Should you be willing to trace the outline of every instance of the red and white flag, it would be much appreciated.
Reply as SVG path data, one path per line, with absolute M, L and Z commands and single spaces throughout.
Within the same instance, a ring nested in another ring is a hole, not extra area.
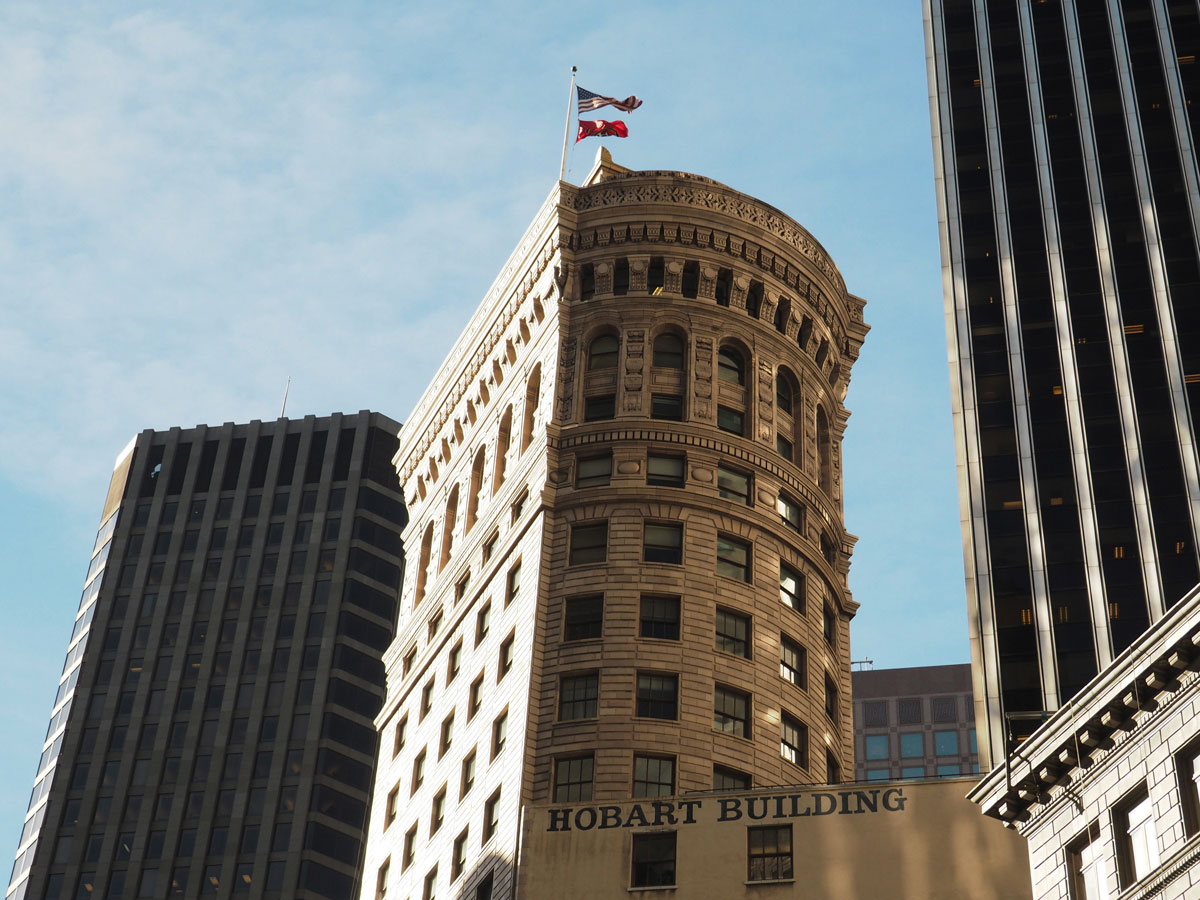
M 576 142 L 591 136 L 624 138 L 628 136 L 628 130 L 626 125 L 623 121 L 589 120 L 580 120 Z

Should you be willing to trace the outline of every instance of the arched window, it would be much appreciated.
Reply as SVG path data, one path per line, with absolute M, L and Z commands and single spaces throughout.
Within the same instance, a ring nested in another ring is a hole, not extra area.
M 414 606 L 419 605 L 425 594 L 426 583 L 432 547 L 434 526 L 431 521 L 426 529 L 422 539 L 417 576 L 417 581 L 415 593 Z
M 794 391 L 791 379 L 786 370 L 781 368 L 777 373 L 776 382 L 776 405 L 778 410 L 789 415 L 793 415 Z
M 539 363 L 534 368 L 527 382 L 527 387 L 525 399 L 524 417 L 521 446 L 521 452 L 525 451 L 531 442 L 536 423 L 536 418 L 540 397 L 540 385 L 541 369 Z
M 465 531 L 468 533 L 477 520 L 479 500 L 479 495 L 481 490 L 483 473 L 485 462 L 485 448 L 480 447 L 475 457 L 472 467 L 468 501 L 465 526 Z
M 690 261 L 685 263 L 682 271 L 681 286 L 681 293 L 686 298 L 696 298 L 698 294 L 699 280 L 699 263 L 695 261 Z
M 798 418 L 795 413 L 798 403 L 798 393 L 797 384 L 790 371 L 785 367 L 781 367 L 777 370 L 775 387 L 776 403 L 776 449 L 780 456 L 789 461 L 796 462 L 795 448 L 800 442 L 798 431 Z
M 495 494 L 503 484 L 505 476 L 506 459 L 510 443 L 510 439 L 512 419 L 512 409 L 511 404 L 506 410 L 501 420 L 497 444 L 492 493 Z
M 746 306 L 747 314 L 754 318 L 758 318 L 762 302 L 764 290 L 764 286 L 762 282 L 758 281 L 751 281 L 747 294 L 746 301 Z
M 662 368 L 677 369 L 682 369 L 684 361 L 684 341 L 677 335 L 669 332 L 661 334 L 655 339 L 653 347 L 653 366 Z
M 619 342 L 616 336 L 610 335 L 602 335 L 593 340 L 589 348 L 587 370 L 592 371 L 616 368 L 618 363 L 619 349 Z
M 791 299 L 782 295 L 779 299 L 775 312 L 774 325 L 777 331 L 781 333 L 786 333 L 786 327 L 791 315 Z
M 818 480 L 819 487 L 828 494 L 832 494 L 832 451 L 830 431 L 828 419 L 823 409 L 818 406 L 816 416 L 816 437 L 819 467 Z
M 741 353 L 732 347 L 725 346 L 720 349 L 718 356 L 718 376 L 719 380 L 739 385 L 745 385 L 745 364 Z
M 447 504 L 443 527 L 440 559 L 438 567 L 439 572 L 444 568 L 450 558 L 453 544 L 454 530 L 456 525 L 459 490 L 457 484 L 452 490 Z

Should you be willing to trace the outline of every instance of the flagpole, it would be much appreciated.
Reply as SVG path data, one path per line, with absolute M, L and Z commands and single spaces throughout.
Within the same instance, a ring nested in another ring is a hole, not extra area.
M 572 66 L 571 82 L 568 100 L 567 116 L 564 131 L 564 137 L 562 155 L 562 159 L 560 169 L 560 181 L 564 180 L 565 176 L 565 170 L 571 121 L 574 107 L 575 85 L 577 66 Z

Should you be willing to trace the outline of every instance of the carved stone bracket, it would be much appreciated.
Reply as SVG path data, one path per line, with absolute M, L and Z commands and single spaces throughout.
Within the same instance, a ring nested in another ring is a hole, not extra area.
M 713 339 L 708 337 L 696 337 L 694 347 L 694 386 L 696 414 L 699 418 L 712 419 L 712 393 Z
M 613 270 L 613 264 L 607 261 L 596 263 L 594 267 L 595 289 L 598 294 L 612 294 Z
M 569 422 L 572 417 L 573 398 L 575 390 L 576 351 L 577 341 L 573 336 L 563 341 L 560 357 L 558 410 L 558 418 L 560 422 Z
M 642 404 L 642 392 L 644 369 L 645 331 L 641 329 L 632 329 L 626 333 L 626 346 L 623 408 L 628 412 L 640 412 Z
M 718 269 L 708 266 L 702 265 L 700 268 L 700 276 L 698 292 L 699 297 L 703 299 L 715 299 L 715 284 L 718 273 Z
M 642 256 L 629 256 L 630 276 L 630 292 L 640 294 L 647 292 L 647 275 L 650 257 L 648 255 Z
M 734 277 L 731 288 L 730 297 L 730 307 L 742 310 L 746 310 L 746 300 L 750 283 L 750 278 L 742 273 Z
M 673 259 L 665 264 L 665 278 L 664 291 L 670 293 L 681 293 L 681 277 L 683 269 L 683 262 L 677 259 Z

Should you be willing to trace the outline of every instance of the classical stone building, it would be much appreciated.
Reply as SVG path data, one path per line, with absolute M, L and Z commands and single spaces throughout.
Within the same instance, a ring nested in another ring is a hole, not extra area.
M 969 794 L 985 813 L 1004 822 L 1027 838 L 1035 900 L 1094 900 L 1148 898 L 1187 900 L 1200 894 L 1200 709 L 1200 588 L 1188 594 L 1018 748 Z
M 850 371 L 866 332 L 862 309 L 824 249 L 803 228 L 777 210 L 711 180 L 678 172 L 628 172 L 603 153 L 582 187 L 557 183 L 402 430 L 396 462 L 411 516 L 404 538 L 411 564 L 402 588 L 398 637 L 386 654 L 387 700 L 377 720 L 382 737 L 362 897 L 512 897 L 523 806 L 672 796 L 690 791 L 836 782 L 852 769 L 848 624 L 856 608 L 845 585 L 853 539 L 842 523 L 841 438 L 848 414 L 843 405 Z

